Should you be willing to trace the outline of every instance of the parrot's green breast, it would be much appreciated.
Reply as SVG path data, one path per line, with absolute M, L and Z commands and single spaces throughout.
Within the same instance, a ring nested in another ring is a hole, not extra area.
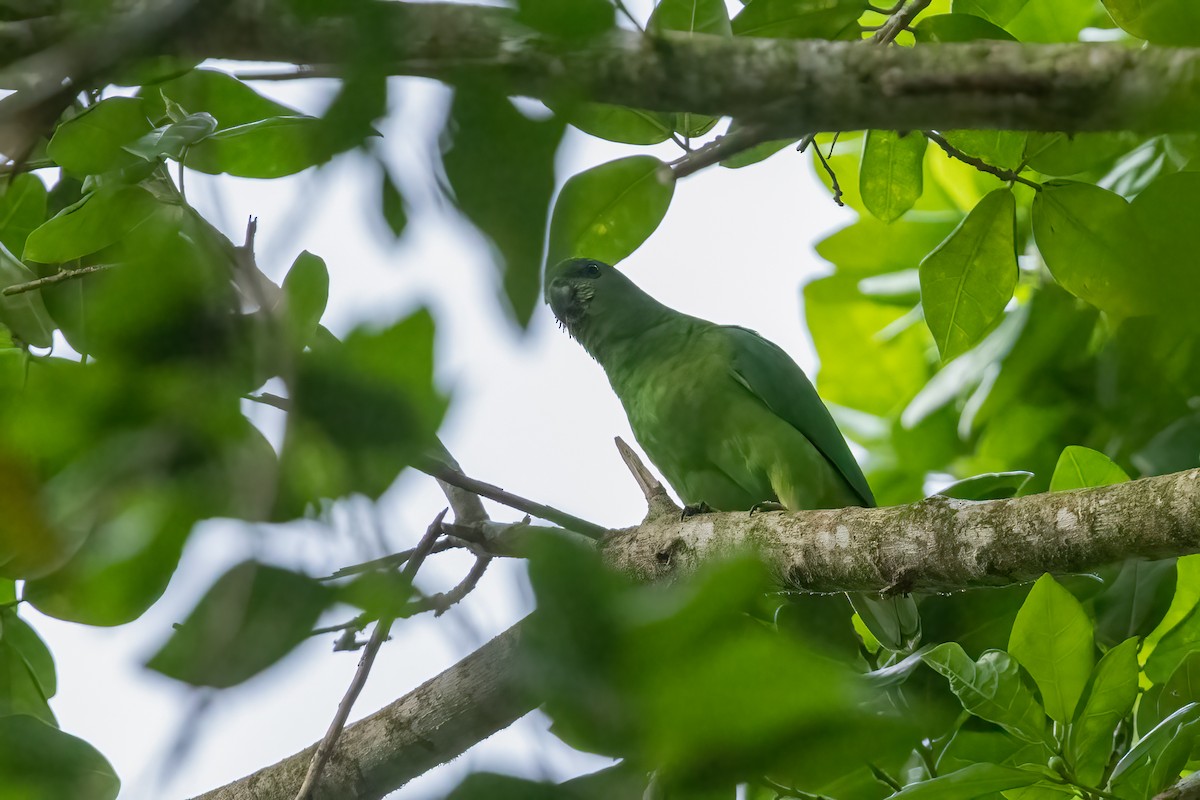
M 680 315 L 680 320 L 651 331 L 629 355 L 629 363 L 606 368 L 615 391 L 622 402 L 638 442 L 687 504 L 705 503 L 717 510 L 748 509 L 764 501 L 777 501 L 791 509 L 871 505 L 870 496 L 862 497 L 840 467 L 806 436 L 805 428 L 826 427 L 826 438 L 845 448 L 844 440 L 818 398 L 813 417 L 796 424 L 772 409 L 738 364 L 745 360 L 744 347 L 775 347 L 753 333 Z M 782 382 L 799 381 L 792 392 L 816 394 L 800 369 L 780 350 L 788 370 L 772 377 Z M 848 466 L 867 487 L 847 449 Z M 789 386 L 779 387 L 786 398 Z

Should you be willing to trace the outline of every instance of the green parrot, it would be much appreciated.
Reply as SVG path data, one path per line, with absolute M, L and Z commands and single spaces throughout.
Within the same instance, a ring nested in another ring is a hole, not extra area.
M 636 439 L 676 492 L 692 509 L 749 510 L 774 502 L 793 510 L 876 505 L 872 491 L 829 412 L 805 374 L 781 348 L 748 329 L 717 324 L 675 311 L 654 299 L 614 267 L 591 258 L 571 258 L 547 270 L 544 295 L 560 325 L 602 366 L 625 410 Z M 909 649 L 919 631 L 915 605 L 855 595 L 853 604 L 876 637 L 892 650 Z

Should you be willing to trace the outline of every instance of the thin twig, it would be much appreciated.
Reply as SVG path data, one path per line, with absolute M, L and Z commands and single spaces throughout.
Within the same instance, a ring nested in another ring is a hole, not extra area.
M 439 462 L 427 459 L 413 465 L 418 469 L 437 479 L 534 516 L 544 519 L 594 539 L 602 538 L 609 532 L 606 528 L 549 506 L 535 502 L 513 494 L 491 484 L 476 480 Z
M 819 146 L 813 149 L 820 163 L 831 179 L 831 186 L 833 193 L 833 201 L 839 206 L 843 208 L 845 204 L 842 200 L 843 193 L 837 178 L 836 174 L 827 161 L 825 157 L 820 151 Z
M 757 124 L 749 124 L 744 127 L 720 137 L 705 145 L 688 153 L 670 164 L 673 173 L 676 179 L 682 178 L 762 143 L 768 139 L 766 126 Z
M 375 559 L 341 568 L 321 580 L 333 580 L 373 571 L 380 571 L 397 569 L 406 563 L 416 552 L 416 547 Z M 463 547 L 463 543 L 450 539 L 444 539 L 436 544 L 430 551 L 430 555 L 437 554 L 452 549 Z M 450 527 L 444 525 L 443 529 Z
M 618 11 L 620 11 L 640 33 L 645 33 L 645 29 L 642 25 L 626 6 L 623 0 L 614 0 L 614 3 Z
M 285 411 L 291 411 L 291 404 L 289 399 L 270 393 L 265 392 L 258 395 L 246 395 L 245 399 Z
M 315 785 L 345 725 L 352 707 L 363 687 L 380 648 L 387 639 L 394 619 L 380 618 L 365 648 L 352 681 L 340 703 L 328 730 L 316 750 L 295 800 L 308 800 Z M 411 583 L 422 563 L 432 550 L 442 533 L 441 522 L 450 509 L 446 508 L 435 517 L 409 559 L 401 576 L 406 583 Z
M 1037 191 L 1041 191 L 1043 187 L 1038 183 L 1023 177 L 1014 171 L 996 167 L 977 157 L 969 155 L 957 149 L 939 134 L 933 131 L 922 131 L 924 136 L 940 146 L 943 151 L 950 157 L 970 165 L 977 169 L 994 175 L 1005 181 L 1018 182 L 1028 186 Z
M 435 594 L 409 604 L 408 608 L 414 613 L 433 609 L 436 617 L 442 615 L 451 607 L 460 601 L 475 588 L 493 559 L 490 555 L 483 554 L 477 556 L 474 564 L 462 581 L 447 592 Z
M 69 270 L 64 270 L 45 277 L 24 283 L 11 285 L 5 288 L 0 293 L 6 296 L 10 296 L 24 293 L 69 280 L 76 279 L 112 268 L 115 264 L 100 264 Z
M 869 41 L 875 44 L 886 45 L 894 41 L 901 31 L 907 29 L 912 21 L 931 4 L 932 0 L 912 0 L 890 16 L 888 20 L 882 24 Z

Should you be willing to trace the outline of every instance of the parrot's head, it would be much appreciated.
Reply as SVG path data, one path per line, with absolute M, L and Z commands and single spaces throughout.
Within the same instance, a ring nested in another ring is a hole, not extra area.
M 545 281 L 545 297 L 560 325 L 598 359 L 605 346 L 621 339 L 637 336 L 644 327 L 654 321 L 665 308 L 639 288 L 615 267 L 591 258 L 572 258 L 560 262 L 547 270 Z

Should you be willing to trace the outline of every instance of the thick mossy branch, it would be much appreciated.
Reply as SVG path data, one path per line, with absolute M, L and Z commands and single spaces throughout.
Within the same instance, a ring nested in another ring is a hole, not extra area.
M 933 497 L 912 505 L 867 509 L 858 508 L 750 515 L 744 512 L 698 515 L 684 521 L 657 519 L 613 534 L 601 544 L 607 561 L 620 570 L 650 581 L 685 572 L 706 561 L 753 547 L 785 587 L 811 591 L 945 591 L 1030 580 L 1045 572 L 1063 573 L 1082 572 L 1131 557 L 1160 558 L 1200 552 L 1200 469 L 1104 487 L 982 502 Z
M 392 74 L 425 76 L 453 82 L 476 79 L 498 82 L 512 93 L 547 99 L 586 99 L 662 111 L 683 110 L 767 122 L 774 138 L 820 130 L 889 129 L 945 130 L 961 128 L 1060 131 L 1132 130 L 1149 133 L 1200 129 L 1200 49 L 1132 48 L 1118 44 L 1026 44 L 992 41 L 912 47 L 863 47 L 861 42 L 797 41 L 664 33 L 649 36 L 621 29 L 586 45 L 563 46 L 520 26 L 506 9 L 433 3 L 385 3 L 380 18 L 388 27 Z M 340 18 L 295 22 L 278 0 L 235 5 L 224 21 L 177 45 L 198 56 L 303 64 L 336 64 L 355 43 L 354 27 Z
M 617 568 L 645 580 L 669 579 L 685 574 L 703 562 L 753 546 L 786 587 L 812 591 L 944 591 L 1030 580 L 1045 572 L 1081 572 L 1132 557 L 1159 558 L 1200 552 L 1200 469 L 1104 487 L 982 503 L 937 497 L 911 505 L 870 509 L 854 508 L 793 513 L 712 513 L 681 520 L 674 514 L 656 516 L 635 527 L 613 532 L 600 543 L 605 559 Z M 395 703 L 346 729 L 313 798 L 378 799 L 501 729 L 535 707 L 538 700 L 521 691 L 516 654 L 519 624 Z M 197 800 L 292 800 L 313 751 L 313 747 L 206 795 Z

